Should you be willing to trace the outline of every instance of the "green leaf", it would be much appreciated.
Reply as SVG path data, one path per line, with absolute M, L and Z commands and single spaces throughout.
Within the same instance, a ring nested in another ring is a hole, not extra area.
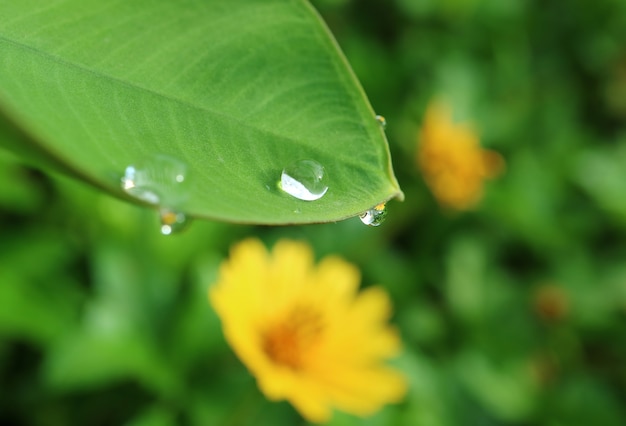
M 129 198 L 119 185 L 126 166 L 151 162 L 154 155 L 171 157 L 187 165 L 186 188 L 173 207 L 195 216 L 238 222 L 275 224 L 335 221 L 356 215 L 381 202 L 403 196 L 394 177 L 386 138 L 364 93 L 334 39 L 312 7 L 305 0 L 139 0 L 128 2 L 93 0 L 29 0 L 0 2 L 0 112 L 29 136 L 30 149 L 39 160 L 43 152 L 52 164 L 118 196 Z M 301 201 L 284 193 L 276 187 L 283 168 L 300 159 L 313 159 L 324 166 L 329 190 L 318 201 Z

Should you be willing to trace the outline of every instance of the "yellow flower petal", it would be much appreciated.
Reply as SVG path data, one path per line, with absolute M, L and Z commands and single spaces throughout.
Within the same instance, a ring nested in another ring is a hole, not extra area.
M 286 398 L 305 418 L 314 423 L 324 423 L 330 420 L 332 412 L 331 409 L 331 402 L 329 398 L 328 391 L 325 386 L 317 381 L 301 377 L 298 381 L 297 386 L 294 385 L 293 392 Z
M 342 410 L 358 415 L 363 416 L 369 415 L 381 408 L 381 401 L 392 402 L 397 402 L 401 401 L 405 394 L 407 389 L 407 383 L 403 376 L 392 370 L 380 368 L 363 371 L 349 371 L 344 372 L 345 378 L 345 382 L 349 383 L 350 387 L 334 386 L 328 386 L 332 389 L 331 397 L 335 405 Z M 372 386 L 371 383 L 377 383 L 379 386 Z
M 290 241 L 279 241 L 274 248 L 270 265 L 270 275 L 263 284 L 272 302 L 272 309 L 277 310 L 281 310 L 285 305 L 289 306 L 290 302 L 302 291 L 302 287 L 305 287 L 313 269 L 313 254 L 310 248 L 306 244 Z
M 353 265 L 336 256 L 328 256 L 321 261 L 318 266 L 313 279 L 318 290 L 317 292 L 319 303 L 326 304 L 330 309 L 337 308 L 342 308 L 351 303 L 357 293 L 360 281 L 360 271 Z
M 499 154 L 480 148 L 479 138 L 475 130 L 467 123 L 454 123 L 451 107 L 442 101 L 433 101 L 429 105 L 425 115 L 424 123 L 420 135 L 420 141 L 417 157 L 417 162 L 422 172 L 426 183 L 442 206 L 459 210 L 464 210 L 473 207 L 482 197 L 484 180 L 497 176 L 504 168 L 504 160 Z
M 382 288 L 372 287 L 358 294 L 360 274 L 357 268 L 338 257 L 328 257 L 315 266 L 312 251 L 306 244 L 288 241 L 279 241 L 270 255 L 257 240 L 246 240 L 232 249 L 230 259 L 222 265 L 218 282 L 209 290 L 209 299 L 222 321 L 225 337 L 237 355 L 257 379 L 260 389 L 271 400 L 288 400 L 304 417 L 313 422 L 328 421 L 334 406 L 361 416 L 372 413 L 387 403 L 399 401 L 406 392 L 406 382 L 399 373 L 385 366 L 384 360 L 396 355 L 400 346 L 399 336 L 387 323 L 391 313 L 391 303 Z

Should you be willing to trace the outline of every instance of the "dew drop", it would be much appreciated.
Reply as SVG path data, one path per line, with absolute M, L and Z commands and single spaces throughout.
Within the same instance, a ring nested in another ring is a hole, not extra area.
M 179 212 L 169 209 L 164 208 L 159 211 L 161 226 L 160 230 L 162 235 L 168 235 L 182 231 L 188 224 L 189 221 L 184 213 Z
M 187 180 L 187 165 L 183 162 L 170 156 L 162 155 L 156 155 L 127 166 L 121 179 L 121 187 L 128 194 L 138 199 L 151 204 L 158 204 L 173 205 L 181 202 L 185 196 L 185 184 Z
M 385 219 L 387 214 L 386 203 L 381 203 L 379 204 L 360 215 L 360 218 L 363 223 L 370 226 L 379 226 Z
M 280 189 L 290 195 L 301 200 L 310 201 L 317 200 L 324 196 L 328 189 L 326 182 L 324 167 L 314 160 L 300 160 L 283 169 L 279 186 Z
M 382 129 L 385 130 L 387 125 L 385 117 L 381 115 L 376 115 L 375 118 L 378 122 Z

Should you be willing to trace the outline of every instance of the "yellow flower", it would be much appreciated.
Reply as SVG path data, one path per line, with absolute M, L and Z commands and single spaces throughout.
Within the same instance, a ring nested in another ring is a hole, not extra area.
M 498 153 L 480 148 L 478 135 L 470 125 L 465 123 L 454 123 L 451 108 L 441 101 L 433 101 L 428 107 L 421 132 L 417 160 L 426 183 L 442 206 L 458 210 L 465 210 L 474 206 L 482 196 L 484 180 L 497 176 L 504 167 L 504 160 Z
M 397 354 L 400 344 L 398 334 L 386 323 L 391 313 L 391 305 L 386 293 L 381 288 L 371 287 L 358 294 L 360 275 L 357 268 L 337 257 L 329 256 L 315 266 L 311 249 L 304 243 L 283 240 L 277 243 L 270 255 L 259 240 L 247 239 L 235 246 L 231 251 L 230 259 L 222 264 L 218 282 L 208 290 L 210 302 L 221 319 L 226 339 L 241 360 L 256 378 L 261 391 L 271 400 L 287 400 L 309 421 L 321 423 L 330 419 L 332 408 L 363 416 L 373 413 L 387 403 L 400 401 L 406 392 L 405 379 L 398 372 L 384 365 L 383 361 Z

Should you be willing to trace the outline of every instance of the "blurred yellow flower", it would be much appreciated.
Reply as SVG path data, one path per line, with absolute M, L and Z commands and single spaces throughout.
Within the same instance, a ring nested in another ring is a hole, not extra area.
M 209 291 L 209 300 L 221 319 L 226 339 L 238 356 L 256 378 L 261 391 L 271 400 L 287 400 L 309 421 L 322 423 L 330 419 L 333 407 L 354 414 L 363 416 L 373 413 L 387 403 L 401 401 L 406 391 L 406 382 L 400 373 L 384 365 L 383 361 L 398 354 L 400 343 L 398 335 L 387 323 L 392 308 L 387 295 L 381 288 L 371 287 L 358 293 L 360 274 L 356 267 L 335 256 L 326 257 L 316 267 L 310 246 L 303 243 L 281 240 L 270 254 L 258 240 L 248 238 L 231 249 L 230 259 L 222 264 L 218 281 Z
M 451 107 L 442 101 L 434 101 L 428 106 L 420 136 L 420 142 L 417 155 L 417 160 L 426 183 L 442 206 L 458 210 L 466 210 L 474 206 L 482 198 L 484 180 L 497 176 L 504 169 L 504 160 L 499 153 L 481 148 L 478 135 L 469 123 L 454 123 Z

